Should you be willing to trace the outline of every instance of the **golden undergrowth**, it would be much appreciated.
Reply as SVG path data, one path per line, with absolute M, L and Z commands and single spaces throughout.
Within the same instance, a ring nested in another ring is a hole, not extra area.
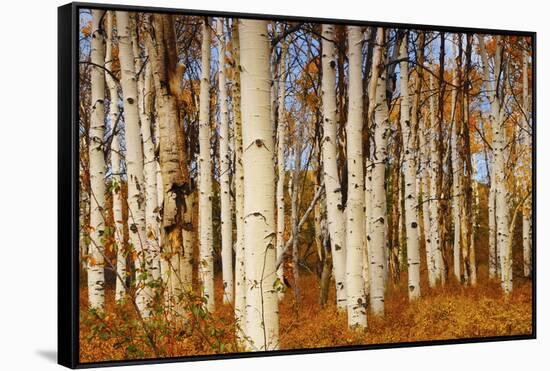
M 385 317 L 368 316 L 368 330 L 359 332 L 348 330 L 345 313 L 337 313 L 335 305 L 330 304 L 323 308 L 318 303 L 318 283 L 315 275 L 303 273 L 300 283 L 303 295 L 297 307 L 292 289 L 288 290 L 280 306 L 280 349 L 318 348 L 360 344 L 381 344 L 435 340 L 472 338 L 528 334 L 532 333 L 532 309 L 531 280 L 516 278 L 514 291 L 508 298 L 504 297 L 497 283 L 482 278 L 476 287 L 466 287 L 454 282 L 451 276 L 445 286 L 429 290 L 424 273 L 421 299 L 409 303 L 405 289 L 406 277 L 402 273 L 400 286 L 389 283 L 385 306 Z M 100 317 L 85 310 L 87 303 L 85 286 L 80 294 L 80 361 L 87 362 L 148 358 L 156 356 L 131 305 L 117 307 L 113 301 L 112 288 L 107 288 L 106 315 Z M 221 305 L 222 290 L 221 279 L 216 281 L 217 309 L 211 316 L 201 317 L 190 314 L 186 325 L 177 328 L 167 324 L 160 315 L 150 320 L 149 329 L 159 357 L 167 357 L 234 352 L 237 348 L 234 335 L 233 309 L 228 305 Z M 331 304 L 335 293 L 331 292 Z

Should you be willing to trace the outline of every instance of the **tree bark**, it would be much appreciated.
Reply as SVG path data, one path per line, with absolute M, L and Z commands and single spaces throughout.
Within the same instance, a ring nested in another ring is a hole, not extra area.
M 104 179 L 106 170 L 104 157 L 103 140 L 105 128 L 104 106 L 105 74 L 103 68 L 105 61 L 105 42 L 101 22 L 105 12 L 101 10 L 92 10 L 92 31 L 91 60 L 94 64 L 91 69 L 91 112 L 89 158 L 89 165 L 91 196 L 90 219 L 90 237 L 91 241 L 87 266 L 88 304 L 90 308 L 99 311 L 103 311 L 105 306 L 104 289 L 105 280 L 104 267 L 104 248 L 102 237 L 105 227 L 105 183 Z
M 525 277 L 531 277 L 532 273 L 532 220 L 531 216 L 532 212 L 531 205 L 532 200 L 531 197 L 525 200 L 522 213 L 522 233 L 523 255 L 523 269 Z M 522 81 L 522 100 L 523 110 L 525 117 L 525 126 L 529 127 L 530 104 L 529 103 L 529 84 L 528 75 L 529 61 L 528 50 L 523 50 Z M 527 182 L 526 188 L 530 186 L 529 182 Z
M 235 263 L 235 315 L 237 326 L 237 335 L 241 344 L 244 344 L 245 336 L 246 314 L 246 291 L 245 266 L 244 231 L 244 192 L 243 151 L 242 132 L 240 71 L 241 67 L 240 60 L 240 49 L 239 28 L 236 20 L 233 20 L 232 27 L 232 55 L 234 60 L 233 71 L 232 98 L 234 122 L 235 173 L 234 177 L 235 187 L 235 208 L 236 230 Z
M 211 53 L 210 49 L 211 37 L 209 19 L 205 17 L 201 27 L 202 40 L 201 51 L 201 65 L 199 126 L 199 146 L 200 150 L 198 162 L 199 166 L 199 274 L 202 295 L 206 301 L 206 309 L 211 312 L 215 309 L 214 287 L 213 244 L 212 205 L 212 180 L 211 147 L 210 100 L 210 59 Z
M 365 230 L 364 200 L 365 196 L 364 189 L 363 158 L 362 138 L 363 118 L 362 54 L 362 43 L 363 39 L 360 27 L 348 26 L 349 70 L 349 91 L 348 120 L 346 130 L 348 181 L 346 216 L 346 281 L 348 324 L 349 328 L 365 328 L 367 324 L 367 306 L 362 271 Z
M 279 346 L 278 300 L 274 285 L 276 281 L 275 221 L 275 201 L 274 186 L 275 176 L 273 160 L 273 129 L 270 123 L 270 89 L 269 48 L 267 37 L 267 21 L 240 19 L 239 23 L 240 51 L 242 71 L 241 77 L 243 153 L 244 189 L 244 222 L 245 270 L 247 287 L 246 300 L 246 333 L 248 341 L 247 348 L 251 350 L 277 350 Z
M 223 19 L 218 17 L 216 25 L 218 42 L 218 77 L 220 128 L 219 132 L 220 178 L 221 218 L 222 270 L 224 294 L 223 299 L 224 303 L 233 303 L 234 288 L 233 273 L 233 241 L 232 210 L 230 190 L 230 172 L 231 166 L 230 161 L 231 155 L 229 149 L 229 125 L 228 100 L 226 81 L 225 55 L 226 51 Z
M 416 191 L 416 162 L 415 155 L 417 152 L 415 148 L 415 136 L 416 128 L 411 126 L 410 113 L 409 79 L 408 72 L 408 36 L 406 32 L 400 44 L 400 59 L 403 61 L 400 63 L 401 115 L 401 129 L 403 137 L 404 157 L 405 195 L 404 199 L 405 205 L 406 240 L 407 252 L 408 282 L 409 299 L 413 300 L 420 297 L 420 260 L 419 243 L 418 220 L 418 203 Z
M 131 36 L 131 26 L 128 12 L 117 11 L 116 16 L 119 41 L 119 57 L 121 68 L 121 81 L 125 122 L 127 175 L 128 181 L 128 220 L 130 239 L 133 248 L 136 252 L 137 257 L 135 261 L 137 289 L 136 294 L 136 303 L 142 316 L 146 318 L 150 315 L 151 291 L 152 266 L 149 257 L 145 225 L 144 184 L 143 165 L 144 165 L 138 106 L 138 93 Z
M 276 187 L 277 217 L 277 259 L 283 254 L 284 244 L 285 216 L 284 218 L 285 209 L 284 200 L 285 167 L 285 150 L 287 130 L 287 122 L 284 116 L 285 109 L 286 85 L 286 61 L 287 43 L 283 41 L 281 49 L 279 80 L 279 85 L 277 131 L 277 183 Z M 284 276 L 284 268 L 282 264 L 277 271 L 277 276 L 280 287 L 283 288 Z M 282 299 L 284 295 L 284 290 L 282 289 L 278 293 L 279 299 Z
M 124 252 L 124 222 L 122 212 L 121 161 L 120 140 L 118 130 L 115 131 L 114 125 L 118 121 L 119 113 L 119 103 L 117 83 L 109 73 L 105 73 L 105 77 L 108 87 L 110 100 L 109 105 L 109 112 L 112 134 L 113 137 L 111 147 L 111 169 L 112 173 L 111 188 L 113 207 L 114 235 L 116 258 L 116 272 L 115 295 L 115 300 L 118 304 L 125 298 L 126 292 L 126 284 L 124 280 L 126 277 L 126 255 Z M 113 21 L 114 15 L 112 11 L 108 11 L 106 19 L 106 37 L 105 68 L 112 72 L 113 60 L 113 54 L 112 52 L 114 43 L 112 34 L 113 30 Z
M 497 256 L 497 263 L 500 269 L 500 278 L 502 288 L 506 294 L 510 293 L 513 289 L 512 284 L 513 279 L 511 266 L 512 262 L 511 252 L 507 247 L 509 219 L 509 211 L 505 178 L 505 153 L 506 149 L 504 111 L 501 105 L 502 93 L 502 89 L 499 83 L 501 76 L 502 47 L 500 37 L 496 35 L 496 49 L 494 59 L 494 79 L 490 81 L 489 65 L 487 53 L 485 49 L 485 44 L 484 35 L 478 35 L 478 38 L 483 68 L 483 76 L 484 82 L 487 92 L 487 97 L 491 107 L 489 118 L 492 127 L 493 145 L 493 164 L 492 179 L 495 183 L 496 246 Z M 500 262 L 498 260 L 500 254 Z
M 439 223 L 440 217 L 440 195 L 438 192 L 437 179 L 439 175 L 439 162 L 438 139 L 436 133 L 435 96 L 433 95 L 429 99 L 430 121 L 430 155 L 429 159 L 430 163 L 429 173 L 430 183 L 430 199 L 429 203 L 430 227 L 430 237 L 432 266 L 434 272 L 435 282 L 443 280 L 444 271 L 443 266 L 442 246 L 440 238 L 440 227 Z M 433 79 L 433 75 L 430 75 L 430 88 L 434 89 Z
M 294 283 L 293 287 L 295 296 L 295 301 L 298 306 L 300 304 L 301 296 L 299 270 L 299 223 L 298 216 L 299 200 L 298 195 L 300 188 L 300 177 L 302 150 L 302 127 L 295 124 L 293 139 L 293 147 L 292 151 L 293 169 L 290 175 L 288 190 L 289 190 L 291 203 L 291 216 L 292 238 L 292 263 Z M 281 269 L 282 265 L 278 267 Z
M 191 272 L 180 274 L 181 264 L 180 256 L 187 260 L 192 256 L 192 241 L 189 237 L 194 229 L 194 225 L 191 216 L 193 208 L 192 201 L 194 185 L 190 179 L 187 165 L 186 152 L 186 145 L 180 119 L 178 97 L 180 92 L 179 79 L 181 71 L 177 63 L 177 49 L 175 41 L 175 30 L 172 16 L 156 14 L 150 16 L 149 24 L 155 29 L 145 32 L 145 42 L 153 77 L 158 116 L 155 131 L 158 138 L 159 165 L 162 181 L 157 184 L 158 189 L 163 191 L 162 197 L 158 196 L 162 203 L 162 225 L 161 238 L 162 242 L 161 261 L 161 274 L 165 292 L 164 298 L 166 307 L 169 312 L 173 303 L 176 308 L 179 303 L 179 297 L 182 292 L 191 288 Z
M 327 218 L 331 244 L 336 290 L 337 309 L 343 311 L 346 307 L 345 266 L 346 262 L 345 249 L 345 231 L 341 188 L 337 166 L 337 153 L 336 116 L 337 111 L 335 90 L 336 76 L 335 72 L 336 64 L 336 52 L 334 44 L 335 34 L 333 25 L 322 24 L 322 90 L 323 124 L 322 156 L 323 162 L 323 176 L 325 183 L 327 199 Z
M 388 158 L 387 141 L 390 134 L 390 127 L 387 101 L 386 96 L 386 72 L 383 65 L 386 61 L 385 40 L 385 29 L 378 28 L 375 48 L 385 48 L 380 52 L 383 53 L 380 65 L 372 67 L 379 69 L 376 93 L 374 101 L 374 115 L 373 126 L 375 148 L 372 166 L 372 226 L 371 241 L 369 245 L 370 261 L 370 304 L 375 315 L 384 315 L 384 300 L 386 269 L 385 259 L 386 239 L 386 204 L 385 171 Z
M 460 128 L 458 120 L 460 116 L 457 107 L 457 89 L 453 89 L 452 94 L 451 106 L 452 112 L 451 144 L 452 176 L 452 208 L 454 232 L 453 245 L 453 274 L 457 281 L 461 283 L 461 255 L 460 251 L 461 245 L 461 208 L 462 204 L 460 201 L 462 196 L 461 191 L 460 178 L 461 174 L 459 166 L 460 164 L 460 157 L 458 149 L 458 139 Z M 453 84 L 458 86 L 457 69 L 456 59 L 453 63 Z M 454 46 L 455 58 L 458 58 L 458 53 L 456 45 Z

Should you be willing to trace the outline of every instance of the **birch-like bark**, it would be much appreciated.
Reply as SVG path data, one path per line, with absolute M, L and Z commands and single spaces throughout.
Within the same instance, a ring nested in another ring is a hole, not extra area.
M 400 122 L 403 139 L 404 155 L 404 166 L 405 188 L 404 186 L 405 196 L 404 198 L 405 208 L 406 241 L 407 251 L 408 285 L 409 300 L 414 300 L 420 296 L 420 260 L 419 243 L 418 220 L 418 204 L 416 188 L 416 162 L 415 155 L 417 152 L 415 146 L 415 134 L 416 128 L 411 126 L 410 113 L 409 78 L 408 61 L 408 37 L 406 32 L 400 44 L 400 76 L 401 104 L 400 109 L 401 113 Z
M 230 187 L 230 175 L 229 126 L 228 97 L 227 93 L 225 59 L 226 52 L 224 26 L 223 19 L 219 17 L 216 21 L 216 26 L 218 53 L 218 78 L 220 127 L 219 132 L 220 182 L 221 216 L 222 273 L 224 293 L 223 298 L 223 303 L 233 303 L 234 288 L 233 279 L 233 245 L 232 236 L 233 232 Z
M 119 43 L 119 57 L 121 68 L 121 81 L 125 122 L 127 175 L 128 181 L 128 220 L 130 239 L 133 248 L 137 252 L 136 267 L 136 303 L 142 316 L 146 319 L 150 314 L 149 306 L 151 299 L 150 281 L 151 277 L 150 264 L 148 257 L 145 226 L 144 183 L 143 169 L 144 165 L 138 106 L 138 93 L 131 36 L 131 26 L 128 12 L 117 11 L 116 14 Z
M 91 241 L 87 266 L 88 300 L 89 307 L 98 311 L 103 311 L 105 303 L 104 292 L 104 284 L 105 280 L 102 236 L 105 226 L 105 173 L 106 169 L 104 157 L 103 142 L 105 127 L 104 107 L 105 73 L 102 68 L 105 62 L 105 42 L 101 25 L 101 21 L 105 12 L 101 10 L 92 10 L 92 29 L 91 60 L 94 64 L 91 69 L 91 105 L 90 126 L 89 165 L 91 197 L 90 217 Z
M 111 147 L 111 159 L 112 181 L 111 189 L 113 206 L 114 234 L 116 258 L 116 269 L 115 300 L 117 303 L 124 299 L 126 294 L 125 282 L 123 280 L 126 276 L 126 257 L 123 250 L 124 238 L 123 228 L 125 223 L 122 214 L 122 207 L 120 166 L 121 160 L 120 141 L 118 129 L 112 132 L 113 137 Z M 109 110 L 110 121 L 112 130 L 119 117 L 119 103 L 117 83 L 108 72 L 105 75 L 110 97 Z M 114 15 L 112 11 L 108 11 L 106 19 L 106 34 L 107 38 L 106 42 L 105 65 L 106 70 L 112 71 L 113 59 L 113 54 L 112 52 L 114 43 L 112 34 L 113 30 L 113 21 Z
M 326 188 L 327 202 L 327 217 L 332 253 L 336 290 L 337 310 L 346 310 L 345 266 L 346 262 L 345 251 L 345 234 L 341 187 L 337 166 L 337 147 L 336 122 L 336 96 L 335 92 L 336 82 L 335 68 L 336 64 L 335 34 L 333 25 L 322 24 L 322 100 L 323 122 L 322 156 L 323 164 L 323 176 Z
M 477 285 L 477 272 L 474 233 L 475 219 L 473 210 L 475 202 L 473 194 L 473 177 L 475 173 L 471 154 L 470 139 L 470 127 L 469 123 L 470 111 L 470 86 L 466 82 L 470 81 L 472 41 L 472 36 L 467 34 L 465 54 L 463 53 L 462 42 L 462 36 L 459 37 L 459 53 L 457 62 L 461 97 L 461 111 L 462 115 L 461 126 L 461 167 L 460 175 L 461 173 L 462 203 L 462 237 L 463 243 L 462 256 L 464 264 L 464 273 L 465 281 L 472 285 Z M 464 70 L 462 67 L 462 55 L 465 55 Z
M 284 115 L 285 111 L 286 83 L 286 61 L 287 43 L 283 41 L 281 49 L 281 56 L 279 78 L 278 116 L 277 123 L 277 183 L 276 187 L 277 217 L 277 259 L 282 255 L 284 247 L 285 213 L 284 196 L 285 168 L 285 150 L 287 130 L 287 123 Z M 279 281 L 280 287 L 283 287 L 284 277 L 284 270 L 282 264 L 277 271 L 277 277 Z M 280 300 L 284 295 L 284 290 L 280 289 L 278 293 Z
M 500 270 L 498 266 L 498 261 L 496 247 L 496 226 L 495 203 L 495 181 L 493 169 L 494 169 L 494 165 L 491 156 L 490 165 L 490 187 L 488 197 L 488 226 L 489 252 L 488 256 L 489 262 L 488 261 L 489 269 L 489 278 L 493 279 L 500 275 Z
M 492 129 L 493 164 L 492 179 L 495 183 L 496 246 L 497 256 L 500 254 L 500 262 L 496 262 L 500 267 L 500 276 L 502 289 L 508 294 L 512 291 L 512 260 L 511 251 L 508 250 L 509 218 L 509 211 L 505 178 L 505 154 L 506 148 L 504 111 L 501 105 L 501 97 L 499 81 L 501 77 L 501 70 L 502 48 L 500 36 L 496 36 L 496 48 L 494 58 L 494 62 L 493 81 L 490 80 L 489 63 L 485 45 L 484 35 L 478 35 L 478 38 L 483 68 L 483 76 L 484 82 L 487 92 L 487 97 L 491 107 L 489 117 Z
M 437 190 L 437 184 L 436 180 L 438 176 L 439 166 L 438 139 L 435 134 L 436 122 L 435 96 L 432 94 L 429 100 L 430 122 L 430 165 L 429 169 L 430 187 L 430 200 L 429 204 L 430 226 L 430 241 L 434 273 L 436 281 L 442 281 L 444 271 L 443 264 L 442 245 L 440 239 L 440 227 L 439 223 L 440 217 L 440 196 Z M 433 75 L 430 74 L 430 87 L 433 92 L 434 86 Z
M 370 296 L 370 254 L 372 230 L 372 159 L 371 161 L 372 155 L 371 153 L 366 153 L 365 178 L 365 243 L 363 251 L 363 278 L 365 285 L 365 292 L 366 296 Z M 372 147 L 368 146 L 367 149 L 370 152 Z
M 461 256 L 460 252 L 461 240 L 461 204 L 460 199 L 461 195 L 460 176 L 460 156 L 458 150 L 459 123 L 457 121 L 457 90 L 453 88 L 451 103 L 452 110 L 451 149 L 452 173 L 452 187 L 453 191 L 452 198 L 452 208 L 454 232 L 453 243 L 453 271 L 455 279 L 459 282 L 461 282 Z M 456 67 L 457 69 L 456 63 L 453 63 L 453 76 L 452 80 L 454 85 L 457 86 Z M 456 44 L 453 48 L 455 56 L 458 55 Z
M 522 225 L 523 263 L 523 271 L 525 277 L 531 277 L 532 271 L 532 253 L 531 249 L 532 233 L 532 224 L 530 203 L 530 198 L 524 202 L 525 204 L 523 208 Z
M 274 285 L 276 281 L 275 220 L 275 197 L 273 184 L 275 180 L 273 157 L 274 146 L 273 139 L 273 129 L 270 123 L 270 93 L 269 46 L 267 38 L 267 21 L 240 19 L 239 24 L 241 66 L 242 121 L 243 147 L 244 195 L 244 231 L 246 286 L 246 334 L 249 341 L 247 348 L 253 350 L 277 350 L 279 345 L 278 299 Z
M 199 278 L 202 294 L 206 301 L 206 308 L 211 312 L 215 309 L 214 286 L 213 248 L 212 203 L 212 180 L 211 147 L 210 141 L 211 137 L 210 112 L 209 113 L 210 103 L 210 57 L 211 53 L 210 48 L 211 40 L 209 20 L 206 18 L 202 23 L 201 32 L 202 36 L 201 55 L 201 65 L 199 127 L 199 146 L 200 150 L 198 162 L 199 166 L 199 272 Z
M 242 155 L 243 154 L 242 131 L 241 102 L 240 69 L 240 44 L 239 31 L 237 20 L 232 20 L 232 56 L 234 61 L 233 70 L 232 99 L 234 126 L 235 169 L 235 173 L 233 178 L 235 183 L 235 208 L 236 230 L 235 261 L 235 315 L 237 330 L 237 336 L 241 344 L 244 344 L 246 319 L 246 290 L 245 267 L 244 230 L 244 179 Z
M 193 203 L 193 192 L 194 186 L 190 179 L 186 156 L 186 141 L 183 135 L 178 99 L 180 91 L 181 71 L 177 62 L 178 55 L 173 17 L 169 15 L 154 14 L 149 16 L 149 25 L 155 29 L 144 33 L 148 60 L 151 66 L 155 91 L 155 99 L 158 115 L 156 121 L 155 133 L 158 137 L 160 171 L 162 182 L 157 188 L 163 192 L 159 199 L 162 203 L 162 223 L 161 238 L 162 242 L 161 265 L 161 273 L 164 290 L 165 307 L 171 317 L 172 308 L 179 312 L 181 302 L 179 298 L 181 293 L 191 288 L 191 270 L 186 274 L 180 274 L 182 259 L 179 258 L 184 255 L 184 264 L 192 255 L 193 243 L 192 239 L 185 239 L 184 235 L 190 236 L 195 229 L 193 220 L 189 217 L 195 209 Z
M 90 199 L 89 168 L 89 163 L 88 159 L 89 155 L 89 148 L 88 144 L 89 136 L 89 132 L 87 136 L 82 136 L 79 141 L 80 160 L 79 163 L 79 182 L 80 180 L 79 202 L 79 258 L 81 262 L 81 266 L 84 271 L 87 271 L 88 263 L 88 259 L 87 259 L 90 243 L 89 233 L 90 219 L 90 208 L 91 204 Z M 89 131 L 89 126 L 84 130 Z
M 364 197 L 363 151 L 362 144 L 363 109 L 362 62 L 362 35 L 361 28 L 357 26 L 348 26 L 349 70 L 349 91 L 348 120 L 346 130 L 348 182 L 346 216 L 346 281 L 348 324 L 349 328 L 365 328 L 367 324 L 367 308 L 363 277 L 363 255 L 365 232 Z
M 426 255 L 426 259 L 428 279 L 428 283 L 430 287 L 435 287 L 436 283 L 435 266 L 433 256 L 430 229 L 431 227 L 429 202 L 430 198 L 429 157 L 430 152 L 429 148 L 429 144 L 426 138 L 429 136 L 429 128 L 427 127 L 425 118 L 421 118 L 419 121 L 419 147 L 421 189 L 420 193 L 422 201 L 421 208 L 422 206 L 423 228 Z
M 525 200 L 522 213 L 522 230 L 523 264 L 524 277 L 531 277 L 532 271 L 532 233 L 531 202 L 532 200 L 531 197 Z M 529 114 L 530 110 L 529 103 L 529 91 L 528 70 L 529 60 L 528 51 L 524 49 L 523 54 L 522 79 L 522 98 L 523 110 L 525 117 L 525 127 L 529 127 Z M 527 186 L 530 184 L 527 181 Z
M 149 63 L 144 68 L 140 53 L 139 42 L 137 36 L 136 27 L 132 27 L 132 40 L 133 54 L 136 72 L 142 71 L 143 75 L 137 76 L 138 98 L 138 104 L 144 161 L 144 166 L 143 171 L 145 190 L 145 212 L 146 234 L 146 248 L 148 264 L 153 281 L 160 279 L 160 241 L 159 208 L 157 190 L 157 164 L 155 154 L 155 146 L 153 140 L 153 133 L 151 128 L 153 111 L 152 107 L 153 103 L 152 95 L 153 81 L 152 70 Z
M 386 98 L 386 72 L 383 65 L 386 59 L 386 52 L 382 49 L 381 65 L 372 67 L 380 70 L 377 82 L 376 94 L 373 103 L 375 104 L 373 126 L 375 148 L 373 161 L 372 180 L 372 225 L 371 242 L 369 246 L 370 260 L 370 302 L 374 315 L 384 315 L 384 300 L 386 269 L 385 259 L 387 214 L 386 209 L 385 170 L 388 157 L 387 142 L 390 132 L 389 114 Z M 376 48 L 385 48 L 385 29 L 379 28 L 377 32 Z
M 292 151 L 293 169 L 290 175 L 288 190 L 290 194 L 291 206 L 292 247 L 292 265 L 293 271 L 295 302 L 299 305 L 301 297 L 299 270 L 299 227 L 298 212 L 299 202 L 298 195 L 299 191 L 302 150 L 302 127 L 297 125 L 296 125 L 294 130 Z M 280 254 L 284 254 L 284 249 Z M 282 265 L 278 267 L 278 269 L 282 268 Z

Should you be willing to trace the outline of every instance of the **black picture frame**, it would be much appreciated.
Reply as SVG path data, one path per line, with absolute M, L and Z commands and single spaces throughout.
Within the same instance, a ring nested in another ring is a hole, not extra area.
M 58 320 L 58 363 L 69 368 L 84 368 L 208 360 L 347 351 L 473 343 L 518 340 L 536 339 L 537 328 L 536 295 L 537 279 L 536 260 L 537 256 L 536 209 L 536 130 L 536 61 L 536 32 L 477 28 L 471 28 L 337 19 L 315 18 L 291 16 L 152 7 L 74 2 L 58 7 Z M 164 358 L 83 363 L 79 362 L 79 280 L 78 231 L 79 215 L 78 199 L 79 182 L 78 163 L 79 159 L 78 142 L 78 83 L 79 9 L 94 9 L 183 14 L 199 16 L 232 17 L 256 19 L 312 22 L 366 26 L 371 26 L 452 32 L 509 35 L 531 37 L 533 50 L 532 63 L 532 118 L 533 122 L 532 161 L 532 246 L 533 251 L 532 270 L 532 334 L 503 336 L 381 344 L 343 346 L 309 349 L 299 349 L 227 354 L 228 355 L 199 355 Z

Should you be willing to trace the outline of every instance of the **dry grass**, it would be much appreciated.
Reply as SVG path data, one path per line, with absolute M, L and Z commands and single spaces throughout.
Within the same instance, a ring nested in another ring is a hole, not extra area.
M 312 348 L 358 344 L 375 344 L 529 334 L 532 332 L 532 313 L 531 280 L 516 279 L 514 292 L 506 299 L 497 284 L 489 281 L 481 275 L 480 283 L 475 287 L 465 287 L 449 281 L 444 287 L 429 290 L 425 277 L 421 299 L 409 304 L 403 284 L 396 286 L 390 283 L 386 300 L 386 313 L 384 317 L 368 316 L 368 330 L 360 332 L 347 330 L 346 314 L 337 312 L 334 304 L 322 308 L 317 303 L 318 285 L 314 275 L 304 273 L 301 282 L 303 295 L 299 309 L 295 303 L 292 290 L 288 291 L 280 306 L 280 333 L 281 349 Z M 81 309 L 80 334 L 80 357 L 83 362 L 155 357 L 149 346 L 130 305 L 118 309 L 112 300 L 112 289 L 107 290 L 107 315 L 102 321 Z M 187 325 L 177 329 L 169 326 L 159 317 L 152 320 L 152 331 L 161 356 L 182 356 L 236 351 L 232 307 L 219 304 L 211 319 L 194 321 L 190 320 Z M 218 303 L 221 303 L 222 287 L 219 278 L 216 285 Z M 86 308 L 86 289 L 81 289 L 81 308 Z

